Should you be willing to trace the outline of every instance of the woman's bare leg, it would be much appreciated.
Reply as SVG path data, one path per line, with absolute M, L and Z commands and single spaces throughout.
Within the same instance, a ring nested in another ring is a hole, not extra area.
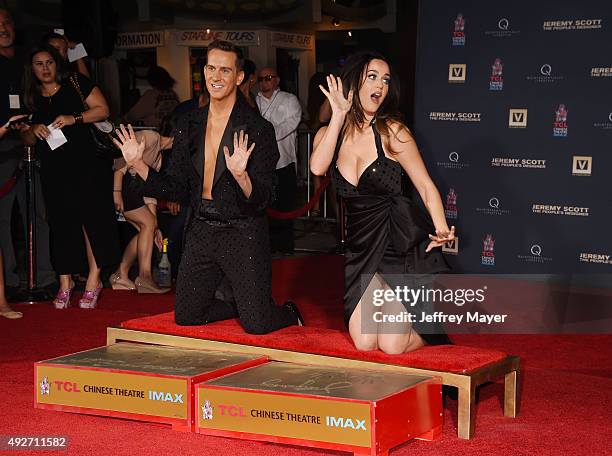
M 6 299 L 5 292 L 5 287 L 3 267 L 3 259 L 1 249 L 0 251 L 0 312 L 8 312 L 12 311 Z
M 137 233 L 128 243 L 125 249 L 120 263 L 117 272 L 122 280 L 129 280 L 129 271 L 132 265 L 137 257 L 137 247 L 138 243 L 139 233 Z
M 65 291 L 75 286 L 75 284 L 71 274 L 60 274 L 59 277 L 60 287 L 60 291 Z
M 349 321 L 349 333 L 357 349 L 363 351 L 379 349 L 388 354 L 400 354 L 415 350 L 423 346 L 424 342 L 420 336 L 412 327 L 411 322 L 391 322 L 384 321 L 377 323 L 374 319 L 373 312 L 381 311 L 380 320 L 382 316 L 395 315 L 400 315 L 406 310 L 403 304 L 399 299 L 385 300 L 383 304 L 374 301 L 374 297 L 385 296 L 385 292 L 390 291 L 390 287 L 379 273 L 375 273 Z M 363 314 L 365 310 L 369 315 Z
M 128 220 L 138 226 L 139 232 L 137 243 L 137 254 L 139 266 L 139 278 L 152 282 L 151 262 L 155 232 L 157 228 L 156 218 L 145 205 L 140 208 L 125 212 L 124 215 Z
M 89 291 L 93 291 L 98 287 L 101 282 L 100 277 L 101 270 L 98 266 L 95 259 L 88 236 L 84 227 L 83 228 L 83 232 L 85 239 L 89 269 L 89 271 L 85 289 Z
M 411 322 L 407 321 L 395 321 L 389 322 L 385 321 L 379 325 L 379 329 L 377 342 L 380 349 L 387 354 L 401 354 L 415 350 L 423 346 L 424 342 L 420 336 L 414 329 Z M 406 308 L 402 302 L 396 296 L 393 300 L 385 300 L 382 309 L 384 315 L 389 315 L 398 316 L 405 315 Z M 379 281 L 378 285 L 381 289 L 386 291 L 391 289 L 383 277 L 377 274 L 377 277 Z
M 361 298 L 349 320 L 349 333 L 357 349 L 361 351 L 369 351 L 378 349 L 378 325 L 374 320 L 372 314 L 374 293 L 376 289 L 380 288 L 381 284 L 377 273 L 375 274 L 370 281 L 366 289 L 362 294 Z M 368 315 L 363 314 L 364 308 L 367 309 Z

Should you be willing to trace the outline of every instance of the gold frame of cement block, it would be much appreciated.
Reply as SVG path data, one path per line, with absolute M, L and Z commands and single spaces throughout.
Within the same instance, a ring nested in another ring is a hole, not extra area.
M 122 341 L 196 349 L 215 350 L 263 355 L 269 356 L 270 360 L 332 367 L 357 368 L 385 371 L 401 372 L 409 374 L 437 376 L 441 378 L 444 385 L 458 388 L 458 414 L 457 425 L 459 438 L 470 439 L 474 436 L 475 424 L 475 403 L 476 389 L 479 385 L 504 377 L 504 416 L 514 418 L 519 414 L 520 392 L 520 357 L 510 355 L 499 361 L 469 372 L 457 373 L 416 368 L 342 358 L 299 352 L 246 345 L 134 330 L 115 327 L 107 327 L 107 345 Z

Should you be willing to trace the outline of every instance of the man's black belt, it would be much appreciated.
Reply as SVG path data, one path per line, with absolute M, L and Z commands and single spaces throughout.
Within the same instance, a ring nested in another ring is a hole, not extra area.
M 195 215 L 195 219 L 206 222 L 208 224 L 214 226 L 230 226 L 230 221 L 222 217 L 215 205 L 215 202 L 212 200 L 201 198 L 198 208 Z

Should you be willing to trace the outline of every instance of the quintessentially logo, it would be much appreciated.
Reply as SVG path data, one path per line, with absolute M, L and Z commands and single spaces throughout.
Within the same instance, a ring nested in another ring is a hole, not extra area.
M 591 77 L 596 78 L 608 77 L 612 77 L 612 67 L 594 67 L 592 68 L 591 69 Z
M 475 112 L 441 112 L 431 111 L 429 114 L 429 119 L 433 121 L 447 121 L 470 122 L 481 122 L 481 113 Z
M 590 207 L 572 206 L 565 205 L 545 204 L 537 204 L 533 203 L 532 206 L 532 211 L 534 214 L 551 215 L 575 216 L 584 217 L 588 217 L 590 214 Z
M 580 30 L 588 30 L 601 29 L 603 26 L 603 19 L 575 19 L 570 20 L 559 20 L 543 21 L 543 31 L 557 31 Z
M 495 259 L 494 248 L 495 242 L 493 238 L 492 234 L 487 234 L 483 242 L 483 250 L 481 256 L 481 262 L 483 265 L 494 266 L 495 264 Z
M 491 73 L 489 86 L 489 90 L 494 91 L 499 91 L 503 90 L 503 65 L 500 58 L 496 58 L 491 68 Z
M 437 166 L 448 169 L 463 169 L 469 167 L 469 163 L 462 163 L 460 157 L 459 153 L 455 151 L 449 153 L 448 157 L 448 161 L 438 161 Z
M 505 17 L 501 17 L 497 22 L 497 27 L 492 30 L 488 30 L 484 32 L 486 36 L 497 38 L 504 38 L 519 34 L 521 32 L 518 30 L 513 30 L 509 19 Z
M 442 252 L 445 253 L 449 254 L 456 255 L 459 253 L 459 239 L 460 238 L 456 237 L 454 239 L 445 243 L 442 247 Z
M 594 127 L 606 130 L 612 130 L 612 113 L 611 111 L 608 115 L 606 120 L 602 122 L 597 122 L 593 124 Z
M 165 402 L 178 403 L 183 404 L 183 394 L 164 392 L 153 391 L 149 390 L 148 398 L 151 400 Z
M 567 137 L 568 129 L 568 125 L 567 121 L 568 111 L 564 104 L 560 104 L 555 113 L 555 121 L 553 127 L 553 137 Z
M 517 257 L 520 260 L 531 263 L 540 263 L 540 264 L 552 261 L 552 258 L 543 256 L 543 247 L 539 244 L 532 244 L 529 250 L 530 254 L 526 255 L 519 254 Z
M 326 425 L 330 427 L 334 427 L 344 429 L 348 429 L 368 431 L 365 425 L 365 419 L 362 420 L 350 418 L 340 417 L 326 416 Z
M 462 13 L 459 13 L 454 21 L 454 30 L 452 36 L 452 46 L 465 46 L 465 19 Z
M 452 219 L 457 219 L 458 214 L 457 201 L 457 195 L 454 189 L 450 188 L 446 198 L 445 214 L 447 218 Z
M 213 418 L 213 408 L 209 400 L 205 400 L 202 406 L 202 418 L 205 420 L 212 420 Z
M 509 128 L 527 128 L 527 123 L 528 109 L 517 109 L 511 108 L 509 111 Z
M 500 208 L 500 202 L 499 198 L 495 197 L 491 197 L 488 203 L 488 207 L 482 207 L 476 208 L 477 212 L 484 215 L 492 215 L 496 216 L 503 215 L 507 215 L 511 213 L 511 211 L 507 209 Z
M 448 79 L 449 83 L 464 83 L 466 80 L 466 75 L 467 69 L 466 64 L 449 64 Z
M 560 75 L 553 71 L 553 67 L 547 63 L 545 63 L 540 66 L 538 73 L 534 74 L 527 75 L 526 78 L 529 81 L 539 83 L 552 83 L 557 82 L 564 79 L 564 76 Z
M 579 261 L 582 262 L 597 264 L 607 264 L 612 265 L 612 256 L 608 254 L 595 253 L 591 253 L 581 252 L 579 255 Z
M 50 384 L 47 377 L 45 376 L 40 383 L 40 394 L 43 395 L 50 395 Z
M 544 159 L 511 158 L 503 157 L 493 157 L 491 161 L 491 166 L 494 167 L 522 168 L 527 168 L 546 169 L 546 160 Z
M 590 176 L 592 172 L 592 163 L 593 161 L 591 156 L 573 156 L 572 171 L 572 175 L 577 176 Z

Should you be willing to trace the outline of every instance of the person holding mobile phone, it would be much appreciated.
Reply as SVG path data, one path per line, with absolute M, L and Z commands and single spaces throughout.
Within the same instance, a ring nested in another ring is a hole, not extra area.
M 16 32 L 13 17 L 8 10 L 0 8 L 0 125 L 3 137 L 0 141 L 0 187 L 13 176 L 24 155 L 24 146 L 18 132 L 26 123 L 19 124 L 19 120 L 27 120 L 27 117 L 21 117 L 24 111 L 21 94 L 21 82 L 23 71 L 23 51 L 15 45 Z M 10 299 L 11 289 L 17 289 L 26 277 L 20 277 L 17 270 L 16 251 L 13 240 L 11 227 L 14 204 L 17 202 L 22 219 L 22 226 L 27 227 L 25 217 L 27 213 L 26 198 L 26 180 L 20 177 L 12 189 L 0 199 L 0 247 L 4 253 L 3 262 L 7 292 Z M 45 215 L 45 207 L 39 173 L 35 172 L 36 232 L 37 248 L 37 287 L 52 287 L 56 282 L 56 276 L 50 262 L 49 241 L 49 230 Z M 8 128 L 16 121 L 15 128 Z M 26 235 L 24 227 L 24 239 Z
M 5 291 L 2 253 L 0 248 L 0 316 L 10 319 L 17 319 L 23 316 L 21 312 L 14 311 L 9 305 L 6 299 Z M 15 115 L 17 116 L 12 116 L 6 124 L 0 127 L 0 139 L 2 139 L 10 129 L 18 128 L 19 121 L 27 117 L 27 115 Z
M 28 115 L 23 114 L 21 115 L 17 115 L 10 117 L 8 121 L 4 125 L 0 126 L 0 138 L 3 138 L 9 131 L 13 130 L 17 130 L 23 128 L 26 124 L 28 120 Z

